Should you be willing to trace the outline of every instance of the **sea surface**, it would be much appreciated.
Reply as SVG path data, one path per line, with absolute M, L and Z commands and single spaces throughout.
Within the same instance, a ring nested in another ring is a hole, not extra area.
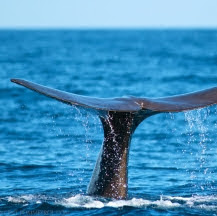
M 128 181 L 128 200 L 116 200 L 87 196 L 86 191 L 103 139 L 103 130 L 99 118 L 86 110 L 82 110 L 61 103 L 36 93 L 10 82 L 10 78 L 21 78 L 54 88 L 87 96 L 108 98 L 132 95 L 138 97 L 161 97 L 187 93 L 217 86 L 217 30 L 176 29 L 176 30 L 0 30 L 0 215 L 155 215 L 177 216 L 184 215 L 217 215 L 217 106 L 181 113 L 165 113 L 153 116 L 142 122 L 133 135 L 130 149 Z

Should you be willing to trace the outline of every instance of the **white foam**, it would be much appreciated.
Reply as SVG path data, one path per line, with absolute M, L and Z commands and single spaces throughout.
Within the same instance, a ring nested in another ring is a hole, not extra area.
M 188 201 L 192 198 L 190 197 L 182 197 L 176 196 L 174 197 L 170 196 L 166 196 L 164 197 L 170 200 L 177 200 L 184 201 Z
M 30 203 L 40 204 L 49 200 L 56 200 L 53 204 L 63 206 L 67 208 L 90 209 L 94 208 L 98 209 L 106 207 L 115 208 L 122 208 L 126 206 L 129 207 L 140 208 L 144 208 L 149 207 L 157 209 L 185 208 L 200 209 L 207 211 L 217 211 L 217 196 L 192 196 L 188 197 L 176 196 L 160 196 L 160 198 L 156 200 L 151 200 L 139 198 L 133 198 L 129 200 L 114 200 L 98 199 L 100 198 L 85 195 L 77 194 L 77 195 L 67 198 L 62 199 L 57 201 L 56 198 L 49 198 L 45 196 L 24 195 L 15 197 L 11 196 L 6 197 L 6 200 L 9 202 L 18 204 L 27 205 Z
M 174 208 L 179 207 L 182 205 L 178 203 L 174 203 L 168 200 L 164 200 L 160 199 L 162 200 L 152 202 L 152 204 L 156 205 L 158 208 L 164 208 L 162 209 L 167 208 Z
M 30 201 L 34 199 L 36 197 L 30 194 L 28 195 L 22 195 L 21 198 L 27 201 Z
M 194 195 L 196 196 L 187 197 L 173 196 L 175 197 L 169 196 L 165 196 L 164 198 L 171 200 L 183 201 L 188 202 L 195 202 L 199 203 L 204 202 L 217 201 L 217 196 L 212 195 L 208 196 L 202 196 Z
M 101 208 L 105 207 L 120 208 L 125 207 L 123 206 L 142 208 L 140 207 L 154 206 L 157 208 L 173 208 L 178 207 L 181 205 L 178 203 L 174 203 L 169 200 L 163 200 L 161 199 L 156 201 L 152 201 L 143 199 L 140 199 L 134 198 L 130 200 L 115 200 L 104 202 L 97 200 L 94 197 L 81 195 L 77 195 L 67 199 L 63 199 L 59 204 L 65 207 L 72 208 Z
M 137 207 L 147 206 L 151 204 L 151 202 L 147 200 L 133 198 L 132 200 L 117 200 L 111 201 L 106 204 L 107 207 L 111 207 L 118 208 L 126 206 Z
M 103 202 L 96 200 L 93 197 L 89 196 L 85 196 L 78 194 L 78 195 L 65 199 L 58 204 L 62 205 L 66 207 L 73 208 L 103 208 L 104 206 Z
M 7 201 L 13 203 L 26 203 L 26 200 L 21 198 L 22 197 L 15 197 L 9 196 L 8 198 L 7 196 Z
M 41 202 L 40 200 L 36 200 L 37 198 L 36 196 L 29 194 L 30 195 L 25 195 L 14 197 L 10 196 L 6 197 L 6 200 L 9 202 L 14 203 L 18 203 L 28 205 L 29 202 L 31 201 L 35 202 L 34 201 L 37 203 L 41 203 Z

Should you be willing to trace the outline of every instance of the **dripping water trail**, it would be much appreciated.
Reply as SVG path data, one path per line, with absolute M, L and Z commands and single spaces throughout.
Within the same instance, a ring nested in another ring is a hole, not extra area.
M 192 167 L 188 170 L 193 187 L 194 188 L 199 192 L 205 192 L 211 188 L 211 172 L 209 169 L 209 160 L 210 160 L 209 156 L 207 152 L 209 150 L 208 143 L 209 136 L 208 129 L 208 123 L 207 125 L 208 118 L 210 111 L 208 108 L 204 108 L 206 109 L 201 109 L 193 111 L 187 112 L 185 112 L 185 119 L 188 124 L 186 129 L 187 139 L 186 153 L 191 156 L 190 157 L 190 162 L 192 163 Z

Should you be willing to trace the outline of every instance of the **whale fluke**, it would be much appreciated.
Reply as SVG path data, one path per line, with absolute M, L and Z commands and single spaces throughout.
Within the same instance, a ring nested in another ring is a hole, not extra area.
M 153 115 L 164 112 L 178 112 L 201 108 L 215 104 L 217 104 L 217 87 L 187 94 L 161 98 L 139 98 L 135 97 L 115 98 L 110 99 L 104 98 L 93 98 L 74 94 L 54 89 L 21 79 L 11 79 L 12 82 L 19 84 L 44 95 L 50 97 L 67 104 L 77 106 L 96 111 L 102 123 L 104 131 L 104 140 L 88 189 L 88 194 L 119 199 L 125 199 L 127 196 L 128 179 L 127 181 L 129 148 L 132 135 L 139 124 L 145 119 Z
M 11 79 L 11 81 L 18 84 L 37 92 L 49 97 L 53 98 L 57 100 L 70 105 L 81 106 L 85 108 L 87 108 L 96 110 L 125 111 L 130 112 L 134 111 L 137 111 L 141 109 L 140 105 L 136 103 L 129 98 L 117 98 L 113 99 L 97 98 L 88 97 L 74 94 L 58 90 L 44 86 L 35 83 L 20 79 Z
M 217 103 L 217 97 L 216 99 L 217 91 L 217 87 L 212 88 L 196 92 L 175 96 L 170 97 L 158 98 L 138 98 L 134 97 L 118 98 L 111 98 L 113 99 L 105 98 L 95 98 L 78 95 L 58 90 L 41 85 L 28 81 L 20 79 L 11 79 L 11 81 L 18 84 L 49 97 L 53 98 L 67 104 L 72 105 L 81 106 L 85 108 L 93 109 L 98 110 L 112 111 L 123 112 L 133 112 L 141 110 L 149 110 L 157 112 L 177 112 L 206 107 Z

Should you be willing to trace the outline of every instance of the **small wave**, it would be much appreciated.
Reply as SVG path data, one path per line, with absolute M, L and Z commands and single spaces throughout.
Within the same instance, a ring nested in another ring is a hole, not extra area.
M 92 209 L 113 208 L 118 208 L 118 209 L 126 207 L 139 208 L 150 208 L 162 210 L 177 209 L 192 209 L 206 211 L 217 211 L 217 196 L 193 196 L 189 197 L 173 196 L 160 196 L 160 198 L 156 200 L 152 200 L 140 198 L 134 198 L 127 200 L 111 200 L 95 197 L 85 195 L 77 194 L 77 195 L 67 198 L 47 197 L 44 195 L 30 195 L 14 196 L 10 196 L 0 199 L 1 201 L 8 202 L 8 205 L 12 203 L 18 205 L 26 206 L 37 205 L 37 208 L 40 208 L 40 206 L 46 205 L 46 209 L 66 208 L 69 209 Z
M 156 201 L 152 201 L 143 199 L 133 198 L 130 200 L 122 200 L 102 201 L 96 199 L 98 198 L 94 197 L 81 195 L 78 195 L 62 200 L 59 204 L 65 207 L 70 208 L 101 208 L 105 207 L 120 208 L 127 206 L 128 207 L 133 207 L 138 208 L 152 206 L 158 208 L 173 208 L 178 207 L 181 205 L 178 203 L 173 203 L 173 202 L 169 200 L 165 200 L 161 199 Z
M 4 198 L 1 198 L 0 200 L 7 201 L 5 202 L 16 204 L 22 204 L 26 206 L 26 205 L 33 204 L 39 204 L 43 203 L 47 201 L 47 197 L 45 196 L 38 196 L 30 194 L 26 195 L 16 196 L 8 196 Z
M 177 200 L 177 201 L 179 200 L 189 202 L 189 201 L 194 202 L 207 202 L 216 201 L 217 203 L 217 196 L 212 195 L 210 196 L 200 196 L 197 195 L 189 197 L 185 197 L 173 196 L 175 197 L 170 196 L 166 196 L 164 197 L 170 200 Z
M 183 207 L 188 207 L 196 209 L 200 209 L 208 211 L 217 211 L 217 196 L 212 196 L 214 195 L 208 196 L 200 196 L 196 195 L 198 196 L 186 197 L 182 197 L 176 196 L 178 197 L 166 196 L 165 198 L 169 199 L 169 200 L 178 202 L 181 201 L 183 202 Z
M 129 207 L 138 208 L 146 208 L 148 207 L 158 209 L 165 209 L 163 210 L 169 209 L 180 208 L 184 209 L 189 208 L 197 210 L 202 209 L 200 210 L 211 211 L 216 211 L 217 209 L 217 196 L 193 196 L 189 197 L 169 196 L 161 196 L 159 200 L 151 201 L 153 200 L 148 200 L 140 198 L 133 198 L 129 200 L 114 200 L 110 201 L 106 200 L 100 200 L 96 197 L 87 196 L 78 194 L 72 197 L 64 199 L 57 203 L 59 205 L 63 206 L 67 208 L 83 208 L 87 209 L 96 208 L 102 208 L 106 207 L 117 208 Z
M 19 196 L 15 197 L 9 196 L 4 199 L 10 203 L 14 203 L 16 204 L 20 203 L 23 204 L 27 204 L 27 203 L 35 198 L 33 195 L 22 195 L 24 196 Z
M 78 195 L 65 199 L 64 199 L 57 204 L 59 204 L 65 207 L 70 208 L 102 208 L 104 207 L 104 203 L 98 200 L 97 200 L 90 196 L 86 196 L 78 194 Z

